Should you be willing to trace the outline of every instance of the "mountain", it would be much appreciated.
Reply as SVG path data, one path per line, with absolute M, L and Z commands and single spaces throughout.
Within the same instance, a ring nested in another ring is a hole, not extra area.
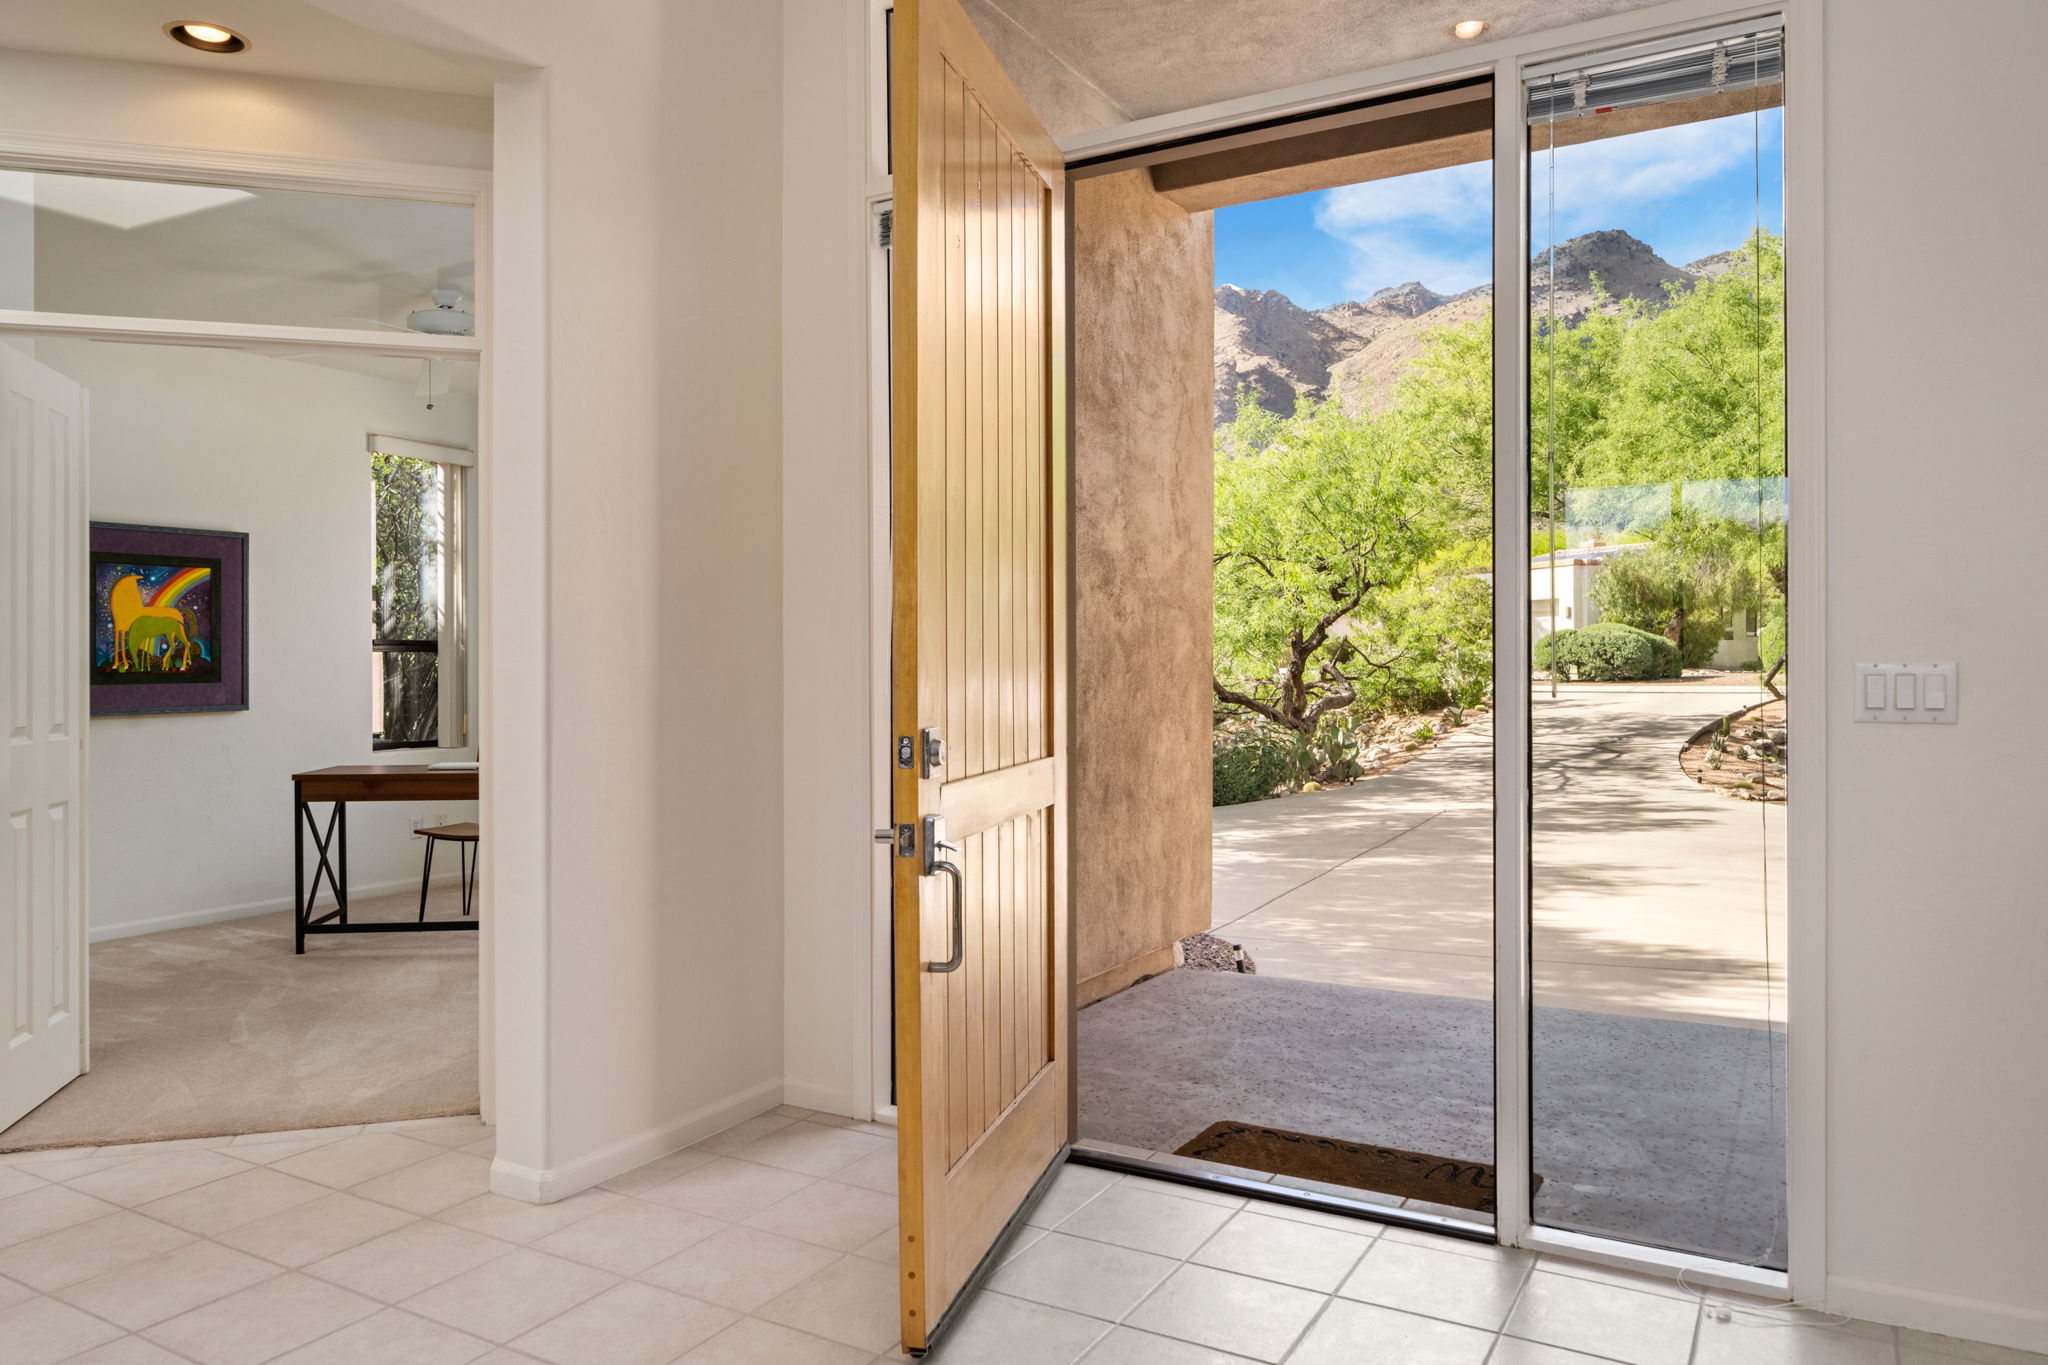
M 1439 294 L 1417 281 L 1378 291 L 1364 301 L 1341 302 L 1319 311 L 1307 311 L 1276 290 L 1252 291 L 1225 284 L 1215 290 L 1215 421 L 1220 426 L 1234 414 L 1238 389 L 1249 384 L 1261 406 L 1282 415 L 1292 413 L 1299 398 L 1319 400 L 1336 391 L 1355 405 L 1378 408 L 1390 400 L 1394 386 L 1425 347 L 1428 332 L 1441 325 L 1483 319 L 1491 305 L 1490 285 L 1452 296 Z M 1604 230 L 1571 239 L 1555 247 L 1555 276 L 1549 250 L 1531 261 L 1532 306 L 1574 323 L 1594 304 L 1593 277 L 1597 276 L 1611 297 L 1662 301 L 1668 284 L 1715 278 L 1730 268 L 1740 253 L 1722 252 L 1680 268 L 1665 262 L 1646 244 L 1621 230 Z

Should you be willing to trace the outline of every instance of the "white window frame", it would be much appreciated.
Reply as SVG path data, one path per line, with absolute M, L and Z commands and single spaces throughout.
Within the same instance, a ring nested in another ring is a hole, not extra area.
M 471 694 L 469 630 L 474 574 L 468 530 L 473 502 L 471 471 L 477 462 L 474 449 L 374 433 L 366 437 L 366 451 L 434 463 L 443 469 L 443 539 L 440 559 L 441 615 L 438 638 L 438 725 L 435 745 L 415 747 L 466 752 L 473 747 L 469 699 Z

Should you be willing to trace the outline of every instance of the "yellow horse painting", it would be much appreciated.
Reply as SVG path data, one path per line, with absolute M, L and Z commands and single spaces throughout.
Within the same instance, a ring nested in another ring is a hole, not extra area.
M 130 574 L 117 579 L 110 589 L 108 602 L 113 628 L 114 657 L 111 666 L 117 671 L 137 671 L 149 668 L 157 657 L 156 644 L 160 638 L 169 642 L 165 662 L 175 659 L 179 672 L 190 667 L 194 644 L 187 631 L 188 615 L 177 603 L 187 589 L 210 576 L 211 569 L 193 566 L 174 575 L 145 600 L 139 575 Z

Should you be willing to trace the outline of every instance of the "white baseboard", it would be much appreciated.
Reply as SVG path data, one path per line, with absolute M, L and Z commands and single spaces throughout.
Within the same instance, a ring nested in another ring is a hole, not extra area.
M 537 1204 L 554 1203 L 682 1148 L 783 1103 L 784 1084 L 780 1076 L 700 1108 L 671 1123 L 638 1134 L 547 1170 L 527 1167 L 497 1157 L 491 1168 L 491 1190 L 499 1194 Z
M 784 1103 L 830 1114 L 867 1120 L 869 1115 L 858 1112 L 852 1088 L 842 1084 L 813 1081 L 789 1076 L 784 1081 Z
M 1827 1283 L 1829 1306 L 1865 1320 L 2033 1352 L 2048 1352 L 2048 1310 L 1976 1299 L 1852 1277 L 1830 1276 Z
M 256 902 L 202 909 L 90 927 L 89 938 L 94 943 L 134 936 L 258 916 L 292 909 L 294 901 L 288 896 Z M 352 900 L 418 889 L 420 883 L 415 877 L 356 885 L 349 888 Z M 460 874 L 450 873 L 433 879 L 430 885 L 436 887 L 454 886 Z

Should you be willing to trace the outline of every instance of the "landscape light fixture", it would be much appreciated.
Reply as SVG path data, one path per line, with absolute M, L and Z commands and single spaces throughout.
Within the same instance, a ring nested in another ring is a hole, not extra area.
M 226 54 L 241 52 L 249 46 L 248 40 L 242 35 L 221 25 L 198 21 L 175 21 L 165 25 L 163 31 L 170 38 L 186 46 L 209 53 Z
M 1454 37 L 1461 40 L 1475 39 L 1485 32 L 1488 27 L 1487 20 L 1467 19 L 1455 23 L 1450 30 Z

